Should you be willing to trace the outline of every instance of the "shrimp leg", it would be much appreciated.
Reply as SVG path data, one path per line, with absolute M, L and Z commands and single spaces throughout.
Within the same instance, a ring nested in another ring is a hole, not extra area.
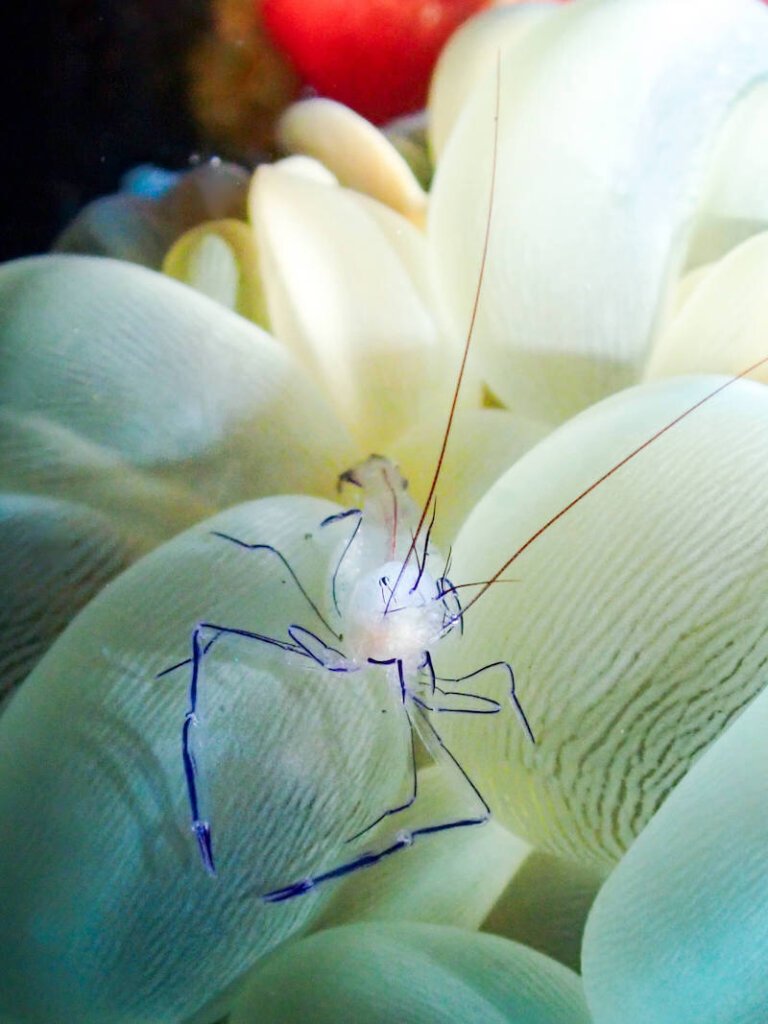
M 472 702 L 477 701 L 481 706 L 455 706 L 437 705 L 431 706 L 422 699 L 414 696 L 414 701 L 428 711 L 474 714 L 497 714 L 501 707 L 497 701 L 472 693 L 463 691 L 445 690 L 437 686 L 437 682 L 463 683 L 493 669 L 501 669 L 506 672 L 509 682 L 508 694 L 514 710 L 528 738 L 535 743 L 535 737 L 516 692 L 515 676 L 511 665 L 505 661 L 498 661 L 490 663 L 465 675 L 457 677 L 441 677 L 436 675 L 431 656 L 426 652 L 423 667 L 429 675 L 433 693 L 439 693 L 443 696 Z
M 257 641 L 295 655 L 315 660 L 314 656 L 297 643 L 284 641 L 247 630 L 204 622 L 198 624 L 192 632 L 191 643 L 191 657 L 157 674 L 159 678 L 187 664 L 191 665 L 190 681 L 188 693 L 188 707 L 183 720 L 181 740 L 183 764 L 191 817 L 191 828 L 196 838 L 203 866 L 210 875 L 216 875 L 209 818 L 204 809 L 200 783 L 200 771 L 194 743 L 194 730 L 200 725 L 197 711 L 203 659 L 220 636 L 234 636 Z
M 371 830 L 382 821 L 387 818 L 406 810 L 412 806 L 418 797 L 418 776 L 416 760 L 416 748 L 413 722 L 407 708 L 403 704 L 403 711 L 408 725 L 410 745 L 410 762 L 412 783 L 409 795 L 403 803 L 385 811 L 363 828 L 348 839 L 347 844 L 359 838 Z
M 270 903 L 283 902 L 311 891 L 324 882 L 343 877 L 363 868 L 370 867 L 413 845 L 418 837 L 456 829 L 485 824 L 490 818 L 490 809 L 482 795 L 454 755 L 450 751 L 423 711 L 416 705 L 417 716 L 416 721 L 419 734 L 436 762 L 448 765 L 457 770 L 480 806 L 477 814 L 458 818 L 441 823 L 399 832 L 391 843 L 379 850 L 364 853 L 353 859 L 327 871 L 300 880 L 264 894 L 261 899 Z M 409 714 L 409 722 L 415 723 Z M 384 814 L 379 821 L 388 815 Z

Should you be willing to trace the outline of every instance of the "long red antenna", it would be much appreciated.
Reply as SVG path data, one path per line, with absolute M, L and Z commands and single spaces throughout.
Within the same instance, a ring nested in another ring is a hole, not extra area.
M 391 590 L 389 601 L 391 601 L 408 563 L 414 552 L 432 503 L 443 466 L 448 443 L 452 429 L 475 327 L 487 262 L 496 188 L 500 101 L 500 50 L 496 57 L 496 76 L 495 109 L 493 121 L 492 163 L 489 202 L 479 273 L 464 347 L 441 446 L 428 493 L 409 547 L 394 585 Z M 388 601 L 385 614 L 389 607 Z
M 671 429 L 736 382 L 749 375 L 768 362 L 768 355 L 746 369 L 721 384 L 663 426 L 597 479 L 548 520 L 525 541 L 484 584 L 482 588 L 462 609 L 462 616 L 472 607 L 502 575 L 533 543 L 606 480 L 617 472 Z

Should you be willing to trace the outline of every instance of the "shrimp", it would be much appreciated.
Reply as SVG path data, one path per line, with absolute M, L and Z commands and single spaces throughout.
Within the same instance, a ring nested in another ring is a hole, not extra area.
M 470 791 L 478 808 L 475 814 L 399 832 L 393 841 L 380 850 L 366 851 L 331 869 L 262 894 L 266 902 L 279 902 L 312 890 L 319 884 L 374 864 L 411 845 L 419 836 L 486 823 L 491 810 L 477 787 L 443 741 L 431 718 L 434 713 L 497 714 L 503 710 L 499 701 L 453 687 L 488 671 L 497 670 L 506 676 L 509 702 L 531 742 L 535 737 L 516 692 L 514 672 L 508 662 L 496 661 L 462 677 L 449 678 L 436 674 L 431 651 L 439 641 L 463 623 L 458 590 L 448 576 L 449 560 L 442 562 L 430 545 L 431 525 L 418 548 L 414 548 L 414 506 L 398 468 L 384 456 L 374 455 L 341 475 L 338 483 L 355 485 L 363 491 L 363 506 L 329 516 L 319 526 L 324 529 L 350 522 L 355 523 L 347 539 L 343 541 L 330 584 L 338 630 L 323 615 L 281 553 L 269 544 L 254 543 L 222 533 L 214 533 L 222 540 L 252 552 L 262 552 L 280 560 L 328 638 L 304 625 L 291 624 L 285 640 L 211 622 L 199 622 L 192 632 L 191 657 L 159 673 L 161 677 L 183 666 L 190 666 L 189 704 L 182 724 L 182 755 L 191 819 L 203 866 L 210 875 L 217 874 L 210 820 L 203 806 L 194 733 L 198 723 L 198 698 L 206 656 L 220 637 L 231 636 L 276 647 L 290 656 L 313 662 L 329 673 L 353 674 L 373 666 L 385 673 L 410 734 L 410 790 L 405 800 L 380 814 L 347 840 L 359 840 L 386 819 L 411 807 L 418 796 L 415 732 L 435 761 L 453 768 Z

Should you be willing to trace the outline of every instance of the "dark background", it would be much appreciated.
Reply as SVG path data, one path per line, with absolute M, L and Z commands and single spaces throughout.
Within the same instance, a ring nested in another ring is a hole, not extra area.
M 187 166 L 195 154 L 205 157 L 187 101 L 185 60 L 191 46 L 209 26 L 209 0 L 58 0 L 33 6 L 4 4 L 2 41 L 6 50 L 3 117 L 5 157 L 0 149 L 2 207 L 0 213 L 0 259 L 45 251 L 57 233 L 88 200 L 115 190 L 124 171 L 137 164 L 150 161 L 176 170 Z

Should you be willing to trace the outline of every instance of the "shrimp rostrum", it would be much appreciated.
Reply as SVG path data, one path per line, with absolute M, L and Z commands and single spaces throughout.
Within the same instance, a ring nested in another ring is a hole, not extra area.
M 351 485 L 362 491 L 362 505 L 329 515 L 318 528 L 341 534 L 326 594 L 318 602 L 307 590 L 280 549 L 266 542 L 215 531 L 217 539 L 258 557 L 277 560 L 304 601 L 308 621 L 287 625 L 285 636 L 270 636 L 225 624 L 203 621 L 193 627 L 190 658 L 163 671 L 160 676 L 185 668 L 190 672 L 188 705 L 181 727 L 181 750 L 193 832 L 204 868 L 213 876 L 217 871 L 214 845 L 215 807 L 209 815 L 203 796 L 206 783 L 204 773 L 212 770 L 196 752 L 196 734 L 201 724 L 199 703 L 205 683 L 206 658 L 222 638 L 272 647 L 289 659 L 300 659 L 327 673 L 329 685 L 335 677 L 375 670 L 383 676 L 402 724 L 410 760 L 407 791 L 395 805 L 384 809 L 345 839 L 354 852 L 339 864 L 260 894 L 266 902 L 280 902 L 310 891 L 321 883 L 375 864 L 410 846 L 418 837 L 486 823 L 491 814 L 486 800 L 443 740 L 435 723 L 438 714 L 494 715 L 512 709 L 532 742 L 534 735 L 516 693 L 513 667 L 502 660 L 485 665 L 464 676 L 453 678 L 438 675 L 433 659 L 434 647 L 453 630 L 463 630 L 462 606 L 457 586 L 450 580 L 450 557 L 444 561 L 431 545 L 432 521 L 415 526 L 416 510 L 398 468 L 385 457 L 374 455 L 341 475 L 338 486 Z M 413 806 L 417 799 L 416 735 L 434 761 L 452 770 L 471 796 L 475 811 L 458 817 L 399 830 L 380 846 L 365 843 L 377 825 Z M 473 678 L 491 670 L 501 673 L 506 685 L 509 706 L 466 688 Z

